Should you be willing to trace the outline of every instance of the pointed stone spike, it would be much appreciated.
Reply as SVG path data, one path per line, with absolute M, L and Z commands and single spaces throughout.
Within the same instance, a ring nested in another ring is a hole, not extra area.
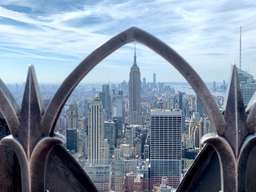
M 25 89 L 23 98 L 21 111 L 20 115 L 21 125 L 21 131 L 19 139 L 27 153 L 28 157 L 29 157 L 35 145 L 40 138 L 41 136 L 40 125 L 42 108 L 41 110 L 41 103 L 40 98 L 39 89 L 36 76 L 35 71 L 33 66 L 30 66 L 28 71 L 27 80 L 25 85 Z
M 15 137 L 17 137 L 19 130 L 19 126 L 20 124 L 18 116 L 19 110 L 19 108 L 8 89 L 1 79 L 0 80 L 0 116 L 4 118 L 12 135 Z
M 231 81 L 230 82 L 229 88 L 227 94 L 225 108 L 224 116 L 227 123 L 224 135 L 229 142 L 233 149 L 237 157 L 239 154 L 239 150 L 244 139 L 247 134 L 247 130 L 245 126 L 246 117 L 243 100 L 242 97 L 240 90 L 240 86 L 238 74 L 237 67 L 234 65 L 232 69 Z
M 0 80 L 0 86 L 2 90 L 6 95 L 10 101 L 12 105 L 17 113 L 18 115 L 19 109 L 20 111 L 19 106 L 16 101 L 13 97 L 9 90 L 5 84 L 2 80 L 1 78 Z

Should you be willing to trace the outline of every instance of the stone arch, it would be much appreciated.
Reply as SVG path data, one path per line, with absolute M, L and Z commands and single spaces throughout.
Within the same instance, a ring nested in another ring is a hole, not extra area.
M 196 158 L 194 162 L 187 172 L 183 179 L 182 178 L 181 182 L 176 191 L 179 192 L 203 191 L 212 192 L 216 192 L 221 190 L 221 167 L 217 153 L 213 147 L 207 144 L 203 147 L 201 151 Z M 211 181 L 211 186 L 209 189 L 209 181 Z
M 256 157 L 256 134 L 254 134 L 249 136 L 245 139 L 244 143 L 241 148 L 240 154 L 238 158 L 238 177 L 239 185 L 238 187 L 239 191 L 243 191 L 243 190 L 247 192 L 252 192 L 256 190 L 256 184 L 254 180 L 255 180 L 256 172 L 255 173 L 256 167 L 255 163 Z
M 15 137 L 17 137 L 18 133 L 18 130 L 20 123 L 19 119 L 17 115 L 19 112 L 19 108 L 17 104 L 6 86 L 0 78 L 0 117 L 3 117 L 6 123 L 11 134 Z
M 4 137 L 0 142 L 0 150 L 1 154 L 0 161 L 1 162 L 0 167 L 0 177 L 1 179 L 0 186 L 3 191 L 9 191 L 21 192 L 25 192 L 29 191 L 29 169 L 26 157 L 25 151 L 24 151 L 22 146 L 19 144 L 17 140 L 11 137 Z
M 234 191 L 234 185 L 236 189 L 237 187 L 236 172 L 236 167 L 237 163 L 236 162 L 236 158 L 233 152 L 233 150 L 229 143 L 228 143 L 224 137 L 218 136 L 217 137 L 214 133 L 210 133 L 203 136 L 202 141 L 201 139 L 202 144 L 210 145 L 212 148 L 217 154 L 219 160 L 221 176 L 220 175 L 221 181 L 221 191 L 230 192 Z
M 56 93 L 51 102 L 48 106 L 42 119 L 41 124 L 41 128 L 44 134 L 54 135 L 54 128 L 58 117 L 65 103 L 75 88 L 79 83 L 95 66 L 112 53 L 124 45 L 131 42 L 136 41 L 140 42 L 154 51 L 165 59 L 178 70 L 189 83 L 195 91 L 201 100 L 210 119 L 214 124 L 217 130 L 218 134 L 223 135 L 225 125 L 225 121 L 209 91 L 206 86 L 202 80 L 196 72 L 184 59 L 165 43 L 148 33 L 136 27 L 132 27 L 127 30 L 115 36 L 111 39 L 95 50 L 87 57 L 83 60 L 65 80 Z

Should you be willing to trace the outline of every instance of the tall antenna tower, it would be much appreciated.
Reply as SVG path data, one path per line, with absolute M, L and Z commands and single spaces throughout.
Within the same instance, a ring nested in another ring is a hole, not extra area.
M 240 25 L 240 38 L 239 51 L 239 66 L 241 70 L 242 68 L 242 28 Z
M 137 56 L 136 53 L 136 42 L 134 42 L 134 56 L 136 57 Z

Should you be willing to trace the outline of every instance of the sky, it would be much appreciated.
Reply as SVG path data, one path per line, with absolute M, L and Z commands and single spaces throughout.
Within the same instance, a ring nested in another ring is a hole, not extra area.
M 250 0 L 128 0 L 7 0 L 0 0 L 0 78 L 7 83 L 19 83 L 25 81 L 29 64 L 35 66 L 39 82 L 44 83 L 59 83 L 87 56 L 95 49 L 115 35 L 134 25 L 152 34 L 165 42 L 189 62 L 205 82 L 228 80 L 231 72 L 231 65 L 239 63 L 239 27 L 242 26 L 242 68 L 256 76 L 256 0 Z M 128 79 L 129 71 L 133 61 L 133 55 L 134 43 L 123 46 L 99 64 L 84 78 L 83 82 L 93 83 L 112 82 L 120 82 Z M 141 72 L 141 76 L 152 82 L 153 71 L 157 74 L 157 81 L 169 82 L 185 81 L 183 77 L 166 61 L 143 45 L 137 44 L 137 59 Z

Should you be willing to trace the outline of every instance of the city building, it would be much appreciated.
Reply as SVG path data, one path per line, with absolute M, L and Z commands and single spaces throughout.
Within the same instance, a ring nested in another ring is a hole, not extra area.
M 69 106 L 67 110 L 67 128 L 74 128 L 78 129 L 79 127 L 79 122 L 78 124 L 79 118 L 78 111 L 78 107 L 76 103 L 74 103 L 70 105 Z
M 160 186 L 155 186 L 153 190 L 153 192 L 175 192 L 175 189 L 173 187 L 169 186 L 168 185 L 168 177 L 162 177 L 161 183 Z
M 178 109 L 183 110 L 184 98 L 185 93 L 179 91 L 178 94 Z
M 127 159 L 121 154 L 117 155 L 115 155 L 115 157 L 113 161 L 112 162 L 112 180 L 111 187 L 113 191 L 117 192 L 121 192 L 125 191 L 125 179 L 126 173 L 128 173 L 133 172 L 133 173 L 137 172 L 137 169 L 139 161 L 135 159 Z
M 141 116 L 141 87 L 140 70 L 137 64 L 136 55 L 136 50 L 135 48 L 134 55 L 134 62 L 132 66 L 130 71 L 129 84 L 129 123 L 132 124 L 140 124 L 142 123 Z
M 100 152 L 102 152 L 103 143 L 104 139 L 104 117 L 103 106 L 101 100 L 97 97 L 90 103 L 89 107 L 88 134 L 88 159 L 89 163 L 94 164 L 102 164 L 104 161 L 104 155 Z
M 100 153 L 100 164 L 106 165 L 110 163 L 110 157 L 111 159 L 110 154 L 110 146 L 107 139 L 104 139 L 102 142 L 100 150 L 101 155 Z
M 143 176 L 142 174 L 138 174 L 133 172 L 128 172 L 130 173 L 126 173 L 125 178 L 125 192 L 143 192 L 144 190 Z
M 88 165 L 90 166 L 86 166 L 85 169 L 90 178 L 96 187 L 99 192 L 109 192 L 111 188 L 111 166 L 109 165 L 92 165 L 94 166 Z
M 240 69 L 238 69 L 238 72 L 240 84 L 240 89 L 242 94 L 244 105 L 246 106 L 249 102 L 251 98 L 256 90 L 256 81 L 252 75 L 245 71 Z
M 75 128 L 68 128 L 66 131 L 66 147 L 69 151 L 73 153 L 77 152 L 78 148 L 78 138 L 77 129 Z
M 114 122 L 112 121 L 105 121 L 104 124 L 104 138 L 107 139 L 108 143 L 109 143 L 110 151 L 110 155 L 112 155 L 114 151 L 115 145 L 117 141 L 115 140 L 117 139 L 116 134 L 116 127 Z
M 156 86 L 156 73 L 153 73 L 153 84 L 155 88 Z
M 161 182 L 162 177 L 164 176 L 168 178 L 168 185 L 173 187 L 177 187 L 179 183 L 181 175 L 182 146 L 181 143 L 181 132 L 183 125 L 183 118 L 181 110 L 174 111 L 168 110 L 161 110 L 157 109 L 151 111 L 151 119 L 150 142 L 150 187 L 153 188 L 153 186 L 159 186 Z
M 149 159 L 150 150 L 150 146 L 147 144 L 145 144 L 144 147 L 144 159 Z
M 88 161 L 86 164 L 85 169 L 98 190 L 100 192 L 109 192 L 111 183 L 111 175 L 110 154 L 110 148 L 109 144 L 108 139 L 103 139 L 105 138 L 104 131 L 105 133 L 104 120 L 104 110 L 102 102 L 100 98 L 96 97 L 90 104 L 89 107 L 88 130 Z
M 67 112 L 67 121 L 66 138 L 66 145 L 68 150 L 74 153 L 78 151 L 78 126 L 79 128 L 78 121 L 78 109 L 76 104 L 71 104 L 68 109 Z
M 193 112 L 189 122 L 189 135 L 190 145 L 187 145 L 194 148 L 199 148 L 200 146 L 200 140 L 203 135 L 202 118 L 199 112 Z
M 198 112 L 201 117 L 204 116 L 204 108 L 202 103 L 199 97 L 197 95 L 196 98 L 196 112 Z
M 103 86 L 102 84 L 102 93 L 101 91 L 100 96 L 102 103 L 103 107 L 105 111 L 105 116 L 106 120 L 110 120 L 112 116 L 111 100 L 110 89 L 108 84 L 104 84 Z
M 134 145 L 135 143 L 136 138 L 138 137 L 143 127 L 142 125 L 138 125 L 130 124 L 131 125 L 127 125 L 125 130 L 125 134 L 126 142 L 129 144 Z
M 124 160 L 119 158 L 121 157 L 119 156 L 120 157 L 115 156 L 115 158 L 112 162 L 112 176 L 111 185 L 111 189 L 116 192 L 123 192 L 124 190 L 124 181 L 125 175 L 124 164 Z
M 115 147 L 117 147 L 120 143 L 121 145 L 124 129 L 123 118 L 121 117 L 113 117 L 113 121 L 115 125 L 116 134 Z
M 125 116 L 124 111 L 124 104 L 123 91 L 119 90 L 121 91 L 117 91 L 119 92 L 113 96 L 112 107 L 112 116 L 114 117 L 118 117 L 122 118 L 123 121 L 125 117 L 123 116 Z

